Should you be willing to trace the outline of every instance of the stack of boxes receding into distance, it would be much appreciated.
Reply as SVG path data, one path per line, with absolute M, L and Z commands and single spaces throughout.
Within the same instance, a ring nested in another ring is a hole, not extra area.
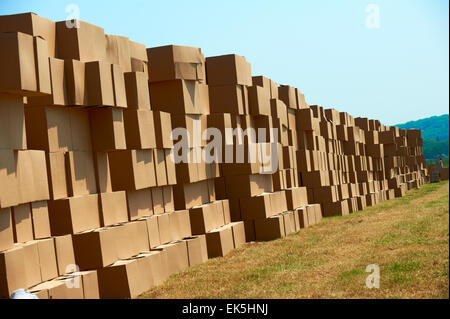
M 246 242 L 280 238 L 316 223 L 324 216 L 344 215 L 404 194 L 427 181 L 420 132 L 385 126 L 375 120 L 353 117 L 346 113 L 307 104 L 301 91 L 288 85 L 279 85 L 264 76 L 252 77 L 250 65 L 243 56 L 229 55 L 205 58 L 199 48 L 176 46 L 149 48 L 121 36 L 107 35 L 102 28 L 80 21 L 75 29 L 64 21 L 55 23 L 33 13 L 0 17 L 0 297 L 7 297 L 16 289 L 23 288 L 43 298 L 132 298 L 163 282 L 170 275 L 214 257 L 223 256 Z

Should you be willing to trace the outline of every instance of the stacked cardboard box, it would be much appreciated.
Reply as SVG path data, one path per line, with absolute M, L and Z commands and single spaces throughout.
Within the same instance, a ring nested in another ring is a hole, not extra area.
M 403 196 L 408 189 L 418 187 L 427 181 L 420 131 L 385 126 L 375 120 L 353 117 L 346 113 L 307 104 L 301 91 L 288 85 L 279 85 L 264 76 L 252 77 L 250 63 L 243 57 L 235 54 L 205 58 L 199 48 L 172 45 L 150 49 L 125 37 L 105 34 L 102 28 L 80 21 L 78 28 L 72 28 L 66 21 L 56 22 L 29 13 L 0 17 L 0 297 L 7 297 L 17 288 L 25 288 L 42 298 L 132 298 L 161 283 L 170 275 L 214 257 L 223 256 L 248 241 L 281 238 L 318 222 L 323 216 L 344 215 L 387 199 Z

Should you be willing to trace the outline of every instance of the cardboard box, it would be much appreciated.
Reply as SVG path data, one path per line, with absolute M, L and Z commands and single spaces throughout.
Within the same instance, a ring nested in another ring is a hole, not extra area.
M 134 298 L 143 293 L 145 288 L 140 271 L 137 259 L 130 259 L 128 260 L 120 260 L 109 266 L 98 270 L 98 277 L 100 296 L 101 299 L 115 299 Z
M 309 226 L 309 224 L 308 215 L 306 207 L 300 207 L 302 208 L 298 208 L 295 212 L 299 221 L 300 228 L 305 228 Z
M 73 286 L 70 278 L 65 277 L 61 277 L 50 281 L 44 282 L 29 289 L 29 291 L 34 294 L 48 297 L 48 299 L 83 299 L 83 287 L 80 285 L 79 287 Z
M 287 189 L 285 190 L 287 206 L 287 210 L 294 210 L 299 207 L 304 206 L 308 204 L 308 201 L 306 187 L 297 187 L 295 188 Z
M 120 65 L 112 64 L 111 66 L 114 95 L 114 106 L 122 108 L 127 108 L 128 106 L 127 104 L 126 85 L 125 81 L 124 70 Z
M 99 208 L 98 194 L 92 194 L 90 195 L 86 195 L 56 200 L 48 202 L 51 230 L 53 236 L 78 233 L 100 227 Z
M 56 200 L 68 197 L 68 184 L 65 166 L 65 152 L 56 152 L 54 153 L 46 153 L 46 157 L 48 176 L 50 195 L 50 199 Z
M 145 222 L 147 227 L 147 232 L 149 245 L 150 249 L 153 249 L 161 245 L 160 235 L 159 231 L 159 227 L 158 223 L 159 215 L 158 216 L 154 215 L 156 216 L 145 217 L 139 220 L 141 222 Z
M 255 229 L 255 236 L 257 241 L 268 241 L 283 237 L 285 237 L 284 220 L 283 215 L 277 215 L 266 219 L 257 219 L 254 221 Z
M 271 115 L 270 92 L 268 89 L 263 88 L 259 86 L 252 86 L 248 88 L 249 112 L 249 114 L 254 115 Z
M 35 58 L 34 41 L 32 36 L 18 32 L 13 32 L 9 33 L 0 33 L 0 47 L 4 48 L 0 51 L 0 69 L 9 76 L 4 76 L 0 78 L 0 92 L 5 93 L 16 94 L 24 96 L 28 96 L 39 95 L 37 81 Z
M 217 205 L 209 204 L 204 204 L 206 205 L 197 206 L 189 209 L 190 222 L 190 226 L 193 235 L 197 235 L 204 234 L 212 230 L 224 225 L 223 216 L 223 210 L 218 212 Z M 222 213 L 222 216 L 219 215 Z
M 188 253 L 189 265 L 190 267 L 206 262 L 208 259 L 208 255 L 206 239 L 205 235 L 199 235 L 197 236 L 184 238 L 187 248 Z
M 95 175 L 95 169 L 93 153 L 91 152 L 77 152 L 69 152 L 65 153 L 66 170 L 67 176 L 68 188 L 69 196 L 77 196 L 90 194 L 94 194 L 98 192 L 96 180 Z
M 179 211 L 174 211 L 169 214 L 169 219 L 171 231 L 173 235 L 173 240 L 179 240 L 188 237 L 192 236 L 190 221 L 190 214 L 188 210 L 181 210 Z
M 338 201 L 338 202 L 330 203 L 322 203 L 322 210 L 323 216 L 327 217 L 332 216 L 339 216 L 348 215 L 349 213 L 348 201 Z
M 35 106 L 63 106 L 68 105 L 68 99 L 66 87 L 65 70 L 65 61 L 60 59 L 50 58 L 49 57 L 48 61 L 50 69 L 51 91 L 51 95 L 35 96 L 29 96 L 27 100 L 28 105 Z
M 138 110 L 129 109 L 124 111 L 124 124 L 127 148 L 132 149 L 151 149 L 156 148 L 155 129 L 154 123 L 153 112 L 149 110 L 138 109 Z
M 170 150 L 164 150 L 165 157 L 165 161 L 167 177 L 168 185 L 173 185 L 177 184 L 176 174 L 176 170 L 174 161 L 172 159 L 170 154 Z
M 14 244 L 13 225 L 11 213 L 11 209 L 10 208 L 6 208 L 4 209 L 0 209 L 0 251 L 6 250 L 12 248 Z
M 27 283 L 26 271 L 26 267 L 23 247 L 17 246 L 13 248 L 5 251 L 0 251 L 0 274 L 3 274 L 0 277 L 0 298 L 9 298 L 13 291 L 17 290 L 17 289 L 26 287 Z
M 176 80 L 152 83 L 150 85 L 150 92 L 152 107 L 154 110 L 168 112 L 175 114 L 209 114 L 210 109 L 209 102 L 209 94 L 207 85 L 197 81 L 177 79 L 179 80 Z
M 131 55 L 130 42 L 128 38 L 123 36 L 111 35 L 105 34 L 106 46 L 106 59 L 109 63 L 114 64 L 119 66 L 125 70 L 125 72 L 130 72 L 131 68 Z
M 64 77 L 66 81 L 66 91 L 67 101 L 69 105 L 78 106 L 84 106 L 88 104 L 87 97 L 86 72 L 85 63 L 77 60 L 68 59 L 64 61 Z
M 246 86 L 242 85 L 225 85 L 221 86 L 209 86 L 209 98 L 210 110 L 211 114 L 220 114 L 227 113 L 244 115 L 249 113 L 248 90 Z
M 278 87 L 278 95 L 280 100 L 284 102 L 286 106 L 292 109 L 298 109 L 296 94 L 296 90 L 295 88 L 288 85 L 282 85 Z
M 188 252 L 186 247 L 186 243 L 183 241 L 178 241 L 176 242 L 159 246 L 158 248 L 164 250 L 167 254 L 167 266 L 168 274 L 171 275 L 179 272 L 185 269 L 189 266 L 189 261 Z
M 63 59 L 74 59 L 84 62 L 106 60 L 106 39 L 103 28 L 78 20 L 74 20 L 69 22 L 69 27 L 65 21 L 56 22 L 56 40 L 58 56 Z M 79 27 L 71 27 L 76 25 Z
M 266 193 L 258 196 L 252 197 L 244 197 L 240 199 L 241 217 L 242 215 L 243 220 L 254 219 L 264 219 L 274 215 L 274 213 L 271 205 L 271 201 L 270 194 Z
M 156 187 L 151 189 L 153 206 L 153 210 L 154 214 L 162 214 L 165 212 L 163 192 L 162 188 L 158 187 Z
M 48 49 L 47 53 L 49 57 L 55 57 L 56 51 L 55 47 L 56 31 L 56 26 L 54 22 L 45 18 L 30 12 L 30 13 L 17 14 L 9 15 L 2 15 L 0 18 L 0 32 L 22 32 L 28 34 L 32 36 L 41 38 L 45 40 L 47 45 Z
M 31 203 L 31 210 L 33 229 L 33 239 L 41 239 L 50 237 L 51 235 L 49 216 L 48 207 L 46 201 L 35 202 Z
M 110 166 L 111 178 L 113 189 L 114 191 L 125 190 L 138 190 L 156 186 L 154 163 L 153 162 L 153 154 L 152 150 L 125 150 L 121 151 L 110 152 L 108 155 Z
M 251 65 L 246 61 L 245 57 L 237 55 L 231 54 L 220 56 L 210 57 L 206 58 L 207 78 L 208 85 L 212 86 L 229 85 L 241 85 L 252 86 Z
M 31 212 L 31 208 L 29 204 L 21 204 L 23 205 L 16 206 L 12 208 L 13 227 L 14 239 L 15 243 L 22 243 L 33 240 L 33 230 Z
M 242 221 L 230 223 L 232 230 L 234 248 L 238 248 L 246 243 L 246 239 L 244 223 L 243 221 Z
M 232 228 L 230 225 L 226 225 L 205 234 L 206 238 L 208 254 L 208 258 L 223 257 L 229 253 L 234 247 Z
M 110 169 L 109 161 L 108 157 L 108 153 L 104 152 L 95 152 L 94 155 L 95 165 L 97 188 L 99 192 L 112 192 L 112 187 Z
M 174 200 L 173 193 L 173 187 L 171 186 L 167 186 L 162 188 L 163 193 L 164 211 L 167 212 L 171 212 L 175 210 Z
M 150 110 L 150 97 L 149 93 L 148 80 L 146 74 L 142 72 L 129 72 L 124 74 L 125 78 L 126 94 L 128 108 L 132 109 L 145 110 Z
M 47 239 L 42 239 L 37 241 L 38 245 L 39 254 L 39 258 L 41 273 L 42 281 L 52 280 L 58 276 L 58 269 L 55 250 L 54 239 L 52 238 Z
M 295 221 L 294 212 L 292 211 L 287 212 L 283 213 L 283 218 L 285 234 L 286 236 L 288 235 L 296 232 Z
M 26 267 L 26 279 L 27 281 L 26 286 L 20 288 L 28 288 L 38 284 L 42 282 L 40 261 L 39 256 L 39 250 L 37 241 L 31 241 L 26 243 L 21 244 L 19 246 L 23 248 L 24 260 Z
M 167 177 L 165 163 L 165 157 L 164 150 L 158 149 L 153 149 L 153 154 L 155 166 L 156 176 L 156 180 L 157 186 L 163 186 L 167 185 Z
M 105 267 L 115 262 L 118 258 L 118 252 L 116 246 L 116 229 L 112 228 L 103 228 L 84 232 L 73 235 L 73 245 L 76 263 L 81 270 L 97 269 Z
M 49 191 L 46 168 L 45 161 L 45 154 L 43 151 L 31 150 L 25 151 L 17 151 L 15 155 L 17 160 L 17 177 L 18 179 L 17 184 L 19 188 L 20 201 L 21 203 L 47 200 L 49 199 Z
M 153 251 L 142 253 L 136 257 L 145 257 L 148 264 L 147 271 L 151 271 L 150 272 L 154 286 L 162 284 L 166 280 L 168 276 L 167 261 L 167 252 L 162 250 L 151 250 Z
M 121 150 L 126 149 L 126 142 L 124 125 L 123 112 L 121 109 L 109 108 L 101 108 L 99 109 L 94 109 L 90 110 L 91 131 L 92 133 L 93 147 L 95 151 L 104 151 Z
M 69 278 L 74 278 L 71 280 L 79 280 L 80 285 L 83 290 L 83 299 L 100 299 L 99 291 L 98 280 L 97 270 L 93 270 L 91 271 L 83 271 L 74 273 L 69 276 Z
M 170 149 L 173 147 L 172 132 L 171 117 L 170 113 L 162 112 L 158 111 L 154 111 L 153 114 L 154 118 L 155 130 L 156 141 L 156 145 L 158 149 Z
M 17 96 L 4 94 L 0 94 L 0 149 L 27 149 L 27 144 L 25 126 L 25 115 L 23 99 L 21 96 Z
M 120 223 L 127 222 L 128 220 L 127 200 L 125 191 L 116 191 L 118 192 L 102 193 L 99 194 L 100 208 L 100 224 L 102 227 Z
M 170 214 L 172 213 L 166 213 L 168 214 L 163 214 L 157 215 L 158 230 L 159 236 L 159 240 L 161 244 L 166 244 L 174 240 L 176 240 L 170 223 Z
M 58 274 L 60 276 L 77 271 L 76 267 L 74 248 L 72 239 L 72 235 L 65 235 L 63 236 L 57 236 L 53 238 L 54 240 Z
M 187 209 L 204 204 L 209 202 L 209 197 L 208 182 L 206 181 L 202 181 L 190 184 L 179 184 L 175 185 L 173 189 L 174 191 L 175 209 L 180 210 Z
M 148 62 L 150 82 L 159 82 L 180 79 L 198 81 L 205 81 L 205 60 L 200 48 L 170 45 L 168 46 L 156 47 L 147 49 Z
M 135 191 L 131 190 L 126 192 L 129 218 L 129 220 L 135 220 L 140 218 L 149 216 L 153 215 L 153 206 L 151 192 L 152 191 L 148 188 Z

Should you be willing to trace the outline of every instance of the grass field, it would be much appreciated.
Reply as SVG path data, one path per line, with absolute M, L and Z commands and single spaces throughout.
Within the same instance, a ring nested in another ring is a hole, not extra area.
M 145 294 L 140 298 L 449 298 L 449 181 L 424 186 L 419 190 L 409 191 L 405 197 L 386 201 L 374 207 L 343 217 L 325 218 L 321 223 L 302 230 L 298 233 L 272 242 L 248 244 L 232 252 L 224 258 L 216 258 L 171 277 L 163 285 L 156 287 Z M 380 269 L 380 288 L 368 289 L 365 284 L 366 278 L 369 274 L 364 271 L 369 264 L 377 264 Z

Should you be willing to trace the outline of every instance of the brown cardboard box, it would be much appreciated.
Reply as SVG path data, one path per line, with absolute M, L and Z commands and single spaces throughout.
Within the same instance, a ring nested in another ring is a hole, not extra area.
M 191 226 L 190 223 L 190 215 L 188 210 L 182 210 L 178 211 L 175 211 L 170 213 L 169 217 L 170 221 L 170 226 L 173 234 L 175 234 L 174 239 L 178 240 L 183 238 L 192 236 Z
M 94 194 L 98 192 L 97 187 L 95 175 L 95 168 L 93 154 L 92 152 L 77 152 L 67 152 L 65 157 L 66 163 L 66 169 L 68 185 L 69 196 L 77 196 L 90 194 Z
M 140 271 L 137 259 L 131 259 L 127 260 L 120 260 L 109 266 L 98 270 L 98 277 L 100 297 L 102 299 L 134 298 L 143 293 L 145 288 Z
M 241 215 L 243 220 L 254 219 L 264 219 L 274 215 L 273 210 L 271 205 L 271 201 L 270 194 L 266 193 L 258 196 L 252 197 L 244 197 L 240 199 Z M 276 204 L 276 202 L 273 203 Z
M 114 64 L 119 66 L 125 70 L 125 72 L 129 72 L 131 69 L 131 52 L 130 45 L 128 37 L 112 35 L 105 34 L 106 46 L 106 59 L 109 63 Z
M 316 224 L 318 221 L 316 218 L 316 211 L 315 204 L 311 205 L 307 205 L 306 208 L 306 213 L 308 217 L 308 222 L 309 226 Z
M 173 185 L 177 184 L 176 174 L 176 170 L 174 161 L 172 159 L 170 154 L 170 150 L 164 150 L 165 156 L 165 161 L 167 177 L 168 185 Z
M 130 109 L 124 111 L 124 123 L 126 139 L 126 144 L 129 149 L 147 149 L 156 148 L 155 130 L 154 123 L 153 112 L 149 110 L 145 110 L 141 109 L 137 110 Z
M 209 114 L 210 107 L 209 104 L 209 100 L 208 85 L 195 81 L 178 79 L 170 81 L 151 83 L 150 88 L 151 101 L 153 109 L 157 111 L 163 111 L 175 114 Z
M 268 89 L 263 88 L 259 86 L 252 86 L 248 88 L 249 109 L 250 115 L 271 115 L 270 92 Z
M 4 209 L 0 209 L 0 251 L 6 250 L 12 248 L 14 244 L 13 225 L 11 213 L 11 209 L 10 208 L 6 208 Z
M 58 272 L 60 276 L 76 271 L 75 264 L 76 266 L 75 259 L 74 248 L 72 239 L 72 235 L 66 235 L 62 236 L 58 236 L 54 237 L 54 241 L 57 264 Z
M 242 85 L 227 85 L 223 86 L 209 86 L 209 97 L 210 111 L 213 115 L 214 113 L 219 114 L 227 113 L 244 115 L 249 113 L 248 96 L 248 91 L 246 86 Z
M 205 235 L 197 235 L 199 236 L 185 238 L 183 241 L 186 242 L 190 267 L 206 262 L 208 259 L 208 255 L 206 239 Z
M 22 247 L 18 246 L 13 248 L 5 251 L 0 252 L 0 298 L 9 298 L 13 291 L 17 290 L 17 289 L 26 287 L 27 283 L 26 270 L 24 251 Z
M 164 211 L 167 212 L 171 212 L 175 210 L 173 192 L 173 187 L 171 186 L 167 186 L 162 188 L 163 193 Z
M 54 22 L 45 18 L 30 12 L 30 13 L 17 14 L 11 15 L 4 15 L 0 17 L 0 32 L 14 32 L 19 31 L 31 35 L 35 37 L 39 37 L 45 40 L 48 48 L 48 53 L 47 53 L 49 57 L 54 57 L 56 53 L 55 47 L 56 27 Z
M 161 245 L 158 222 L 159 216 L 160 215 L 156 216 L 145 217 L 139 220 L 139 221 L 144 222 L 146 223 L 147 229 L 148 240 L 150 249 L 153 249 L 158 246 Z
M 155 130 L 156 141 L 156 145 L 158 149 L 169 149 L 173 147 L 173 140 L 171 139 L 172 133 L 171 117 L 170 113 L 162 112 L 158 111 L 154 111 L 153 114 L 154 118 Z
M 254 174 L 252 175 L 226 176 L 225 180 L 226 184 L 226 190 L 229 198 L 251 197 L 259 195 L 265 192 L 272 192 L 272 177 L 268 174 L 258 175 L 260 174 Z
M 103 193 L 99 194 L 100 208 L 100 224 L 102 227 L 129 221 L 128 220 L 127 200 L 125 191 L 116 191 L 118 192 Z
M 138 227 L 140 223 L 133 222 L 116 225 L 110 227 L 114 233 L 115 244 L 115 248 L 117 252 L 118 259 L 126 259 L 138 255 L 141 251 L 143 239 L 147 240 L 148 235 L 144 232 L 142 233 L 138 233 Z M 147 247 L 146 251 L 150 250 Z
M 51 95 L 37 96 L 32 96 L 28 97 L 27 101 L 28 105 L 35 106 L 64 106 L 69 104 L 66 86 L 65 69 L 65 61 L 60 59 L 51 58 L 50 57 L 48 61 L 50 69 L 51 89 Z
M 168 275 L 167 262 L 167 252 L 162 250 L 151 250 L 153 251 L 143 253 L 137 256 L 139 257 L 143 257 L 147 258 L 148 263 L 150 272 L 153 280 L 153 285 L 159 285 L 163 283 L 167 279 Z
M 163 189 L 159 187 L 151 188 L 153 206 L 153 210 L 154 214 L 162 214 L 165 212 L 164 207 L 165 209 L 164 204 Z
M 126 108 L 128 107 L 127 103 L 126 86 L 125 82 L 124 71 L 122 67 L 118 65 L 112 64 L 111 66 L 114 95 L 114 106 L 122 108 Z
M 110 165 L 111 178 L 113 189 L 114 191 L 125 190 L 139 190 L 145 188 L 156 186 L 154 165 L 153 160 L 153 154 L 152 150 L 125 150 L 112 152 L 108 154 Z
M 69 112 L 70 122 L 70 130 L 72 141 L 72 151 L 80 151 L 91 152 L 92 150 L 91 133 L 89 115 L 89 110 L 76 108 L 71 108 Z
M 54 153 L 46 153 L 46 157 L 48 176 L 49 185 L 50 191 L 50 197 L 54 200 L 60 199 L 68 197 L 68 193 L 67 178 L 65 166 L 65 152 L 56 152 Z
M 322 206 L 322 210 L 323 216 L 327 217 L 332 216 L 339 216 L 348 215 L 349 213 L 348 202 L 346 201 L 337 201 L 339 202 L 329 203 L 323 203 Z
M 33 240 L 33 230 L 30 204 L 23 204 L 12 208 L 13 225 L 14 241 L 17 243 L 22 243 Z
M 26 279 L 27 281 L 26 286 L 20 288 L 26 288 L 31 287 L 40 283 L 43 281 L 41 275 L 38 242 L 36 241 L 32 241 L 19 245 L 23 248 L 24 260 L 26 267 Z
M 34 37 L 34 46 L 35 58 L 37 81 L 37 88 L 39 92 L 46 94 L 52 94 L 51 87 L 49 61 L 47 41 L 40 37 Z
M 238 248 L 246 243 L 246 239 L 244 223 L 243 221 L 238 221 L 240 222 L 236 222 L 230 223 L 232 230 L 234 248 Z
M 216 205 L 210 204 L 207 204 L 195 207 L 189 209 L 190 221 L 190 225 L 192 232 L 192 234 L 197 235 L 204 234 L 214 229 L 223 225 L 223 216 L 220 220 L 218 211 Z
M 209 202 L 208 182 L 206 181 L 202 181 L 190 184 L 178 184 L 173 188 L 174 192 L 175 209 L 178 210 L 187 209 L 191 208 L 195 206 L 201 205 Z
M 307 211 L 306 207 L 301 207 L 303 208 L 299 208 L 294 212 L 297 214 L 300 226 L 300 228 L 305 228 L 309 226 L 309 223 Z
M 198 81 L 205 81 L 205 60 L 200 48 L 170 45 L 168 46 L 156 47 L 147 49 L 150 83 L 180 79 Z
M 99 299 L 99 294 L 98 279 L 97 270 L 93 270 L 91 271 L 83 271 L 74 273 L 69 276 L 68 275 L 68 279 L 72 279 L 73 281 L 78 280 L 81 287 L 83 291 L 83 299 Z
M 132 109 L 145 110 L 150 110 L 150 100 L 149 89 L 147 81 L 147 77 L 145 73 L 141 72 L 129 72 L 125 74 L 126 96 L 127 100 L 128 108 Z
M 58 275 L 58 269 L 55 250 L 54 240 L 52 237 L 47 239 L 42 239 L 37 241 L 38 245 L 40 266 L 41 272 L 42 281 L 45 281 L 56 278 Z
M 35 202 L 31 203 L 31 211 L 33 227 L 33 235 L 34 239 L 40 239 L 47 238 L 51 236 L 49 216 L 48 207 L 46 201 Z
M 23 99 L 21 96 L 17 96 L 4 94 L 0 94 L 0 149 L 27 149 L 27 144 L 25 126 L 25 115 Z
M 220 56 L 210 57 L 206 58 L 207 78 L 208 85 L 212 86 L 229 85 L 237 84 L 251 86 L 252 84 L 251 69 L 251 65 L 246 61 L 245 57 L 237 55 L 231 54 Z
M 161 244 L 166 244 L 174 240 L 176 240 L 174 234 L 174 232 L 171 227 L 170 220 L 170 216 L 171 212 L 166 214 L 161 214 L 157 215 L 158 228 L 159 236 L 159 240 Z
M 301 173 L 303 182 L 304 185 L 308 187 L 315 187 L 328 186 L 330 185 L 330 181 L 329 176 L 327 171 L 313 171 L 309 172 L 303 172 Z
M 112 192 L 112 187 L 109 161 L 108 157 L 108 153 L 104 152 L 95 152 L 94 155 L 95 165 L 97 188 L 99 192 Z
M 132 238 L 132 243 L 131 241 L 133 247 L 132 252 L 132 257 L 140 253 L 149 251 L 150 249 L 148 237 L 148 230 L 146 224 L 139 221 L 131 221 L 133 222 L 124 223 L 125 228 L 128 228 L 128 236 Z
M 287 210 L 294 210 L 299 207 L 304 206 L 308 204 L 308 200 L 307 196 L 306 187 L 298 187 L 294 188 L 288 189 L 285 190 L 287 205 Z
M 64 59 L 72 59 L 79 60 L 83 62 L 106 60 L 106 39 L 103 28 L 84 22 L 84 21 L 75 20 L 73 21 L 69 21 L 69 28 L 65 21 L 56 22 L 56 40 L 58 56 Z M 78 27 L 71 27 L 75 24 L 78 24 Z
M 102 108 L 100 109 L 94 109 L 90 110 L 91 131 L 92 133 L 93 147 L 95 151 L 104 151 L 121 150 L 126 149 L 126 142 L 124 125 L 123 112 L 121 109 L 109 108 Z
M 72 234 L 100 227 L 98 194 L 93 194 L 91 195 L 86 195 L 57 200 L 48 202 L 51 230 L 53 236 L 58 235 Z
M 29 289 L 29 291 L 34 294 L 48 296 L 48 299 L 83 299 L 83 288 L 80 283 L 80 286 L 71 286 L 72 282 L 72 279 L 66 277 L 62 277 L 50 281 L 44 282 Z
M 255 219 L 255 233 L 257 241 L 267 241 L 283 237 L 285 237 L 284 220 L 283 215 L 278 215 L 265 219 Z
M 131 190 L 126 192 L 127 196 L 127 201 L 129 217 L 130 220 L 135 220 L 144 217 L 153 215 L 153 206 L 151 192 L 152 191 L 148 188 L 135 191 Z
M 86 73 L 85 65 L 86 64 L 80 61 L 70 59 L 64 61 L 65 72 L 64 76 L 66 80 L 66 87 L 67 101 L 69 105 L 76 106 L 84 106 L 88 104 L 87 99 Z
M 167 185 L 167 177 L 165 165 L 165 157 L 164 150 L 158 149 L 153 149 L 153 154 L 155 166 L 156 176 L 156 180 L 157 186 L 163 186 Z
M 103 228 L 84 232 L 73 235 L 73 248 L 74 248 L 76 264 L 79 266 L 80 270 L 99 269 L 114 263 L 118 258 L 118 254 L 116 246 L 116 228 Z
M 227 224 L 231 223 L 231 217 L 229 201 L 228 199 L 223 199 L 225 200 L 221 200 L 222 204 L 224 219 L 225 224 Z
M 285 233 L 286 237 L 288 235 L 296 232 L 295 221 L 294 212 L 292 211 L 287 212 L 283 213 L 283 220 Z
M 34 44 L 33 37 L 24 33 L 16 32 L 12 32 L 10 33 L 0 33 L 0 47 L 4 48 L 0 51 L 0 68 L 4 73 L 9 75 L 0 77 L 0 92 L 5 93 L 17 94 L 25 96 L 39 95 L 37 81 Z
M 17 174 L 20 199 L 21 203 L 45 200 L 49 200 L 49 192 L 45 160 L 45 154 L 43 151 L 31 150 L 25 151 L 17 151 L 15 155 L 17 160 Z
M 287 85 L 282 85 L 278 87 L 278 93 L 279 99 L 285 103 L 287 107 L 288 107 L 292 109 L 298 109 L 296 94 L 296 89 Z
M 269 194 L 271 203 L 272 211 L 272 215 L 273 215 L 287 211 L 287 204 L 285 191 L 279 191 Z
M 176 242 L 159 246 L 158 248 L 166 251 L 167 255 L 167 266 L 168 274 L 171 275 L 179 272 L 187 268 L 189 265 L 188 251 L 187 250 L 185 241 L 178 241 Z
M 26 108 L 25 113 L 27 140 L 28 147 L 32 149 L 38 149 L 50 152 L 65 152 L 73 149 L 72 137 L 71 136 L 70 113 L 69 109 L 53 107 L 33 107 L 31 108 Z
M 147 253 L 142 253 L 132 259 L 138 260 L 137 261 L 140 275 L 141 279 L 142 290 L 144 291 L 148 291 L 150 289 L 155 285 L 154 280 L 155 282 L 155 275 L 152 270 L 152 265 L 155 261 L 152 255 L 148 255 Z
M 206 233 L 206 240 L 207 244 L 208 256 L 210 258 L 218 257 L 222 257 L 228 254 L 234 247 L 232 228 L 230 225 L 225 225 L 210 232 Z

